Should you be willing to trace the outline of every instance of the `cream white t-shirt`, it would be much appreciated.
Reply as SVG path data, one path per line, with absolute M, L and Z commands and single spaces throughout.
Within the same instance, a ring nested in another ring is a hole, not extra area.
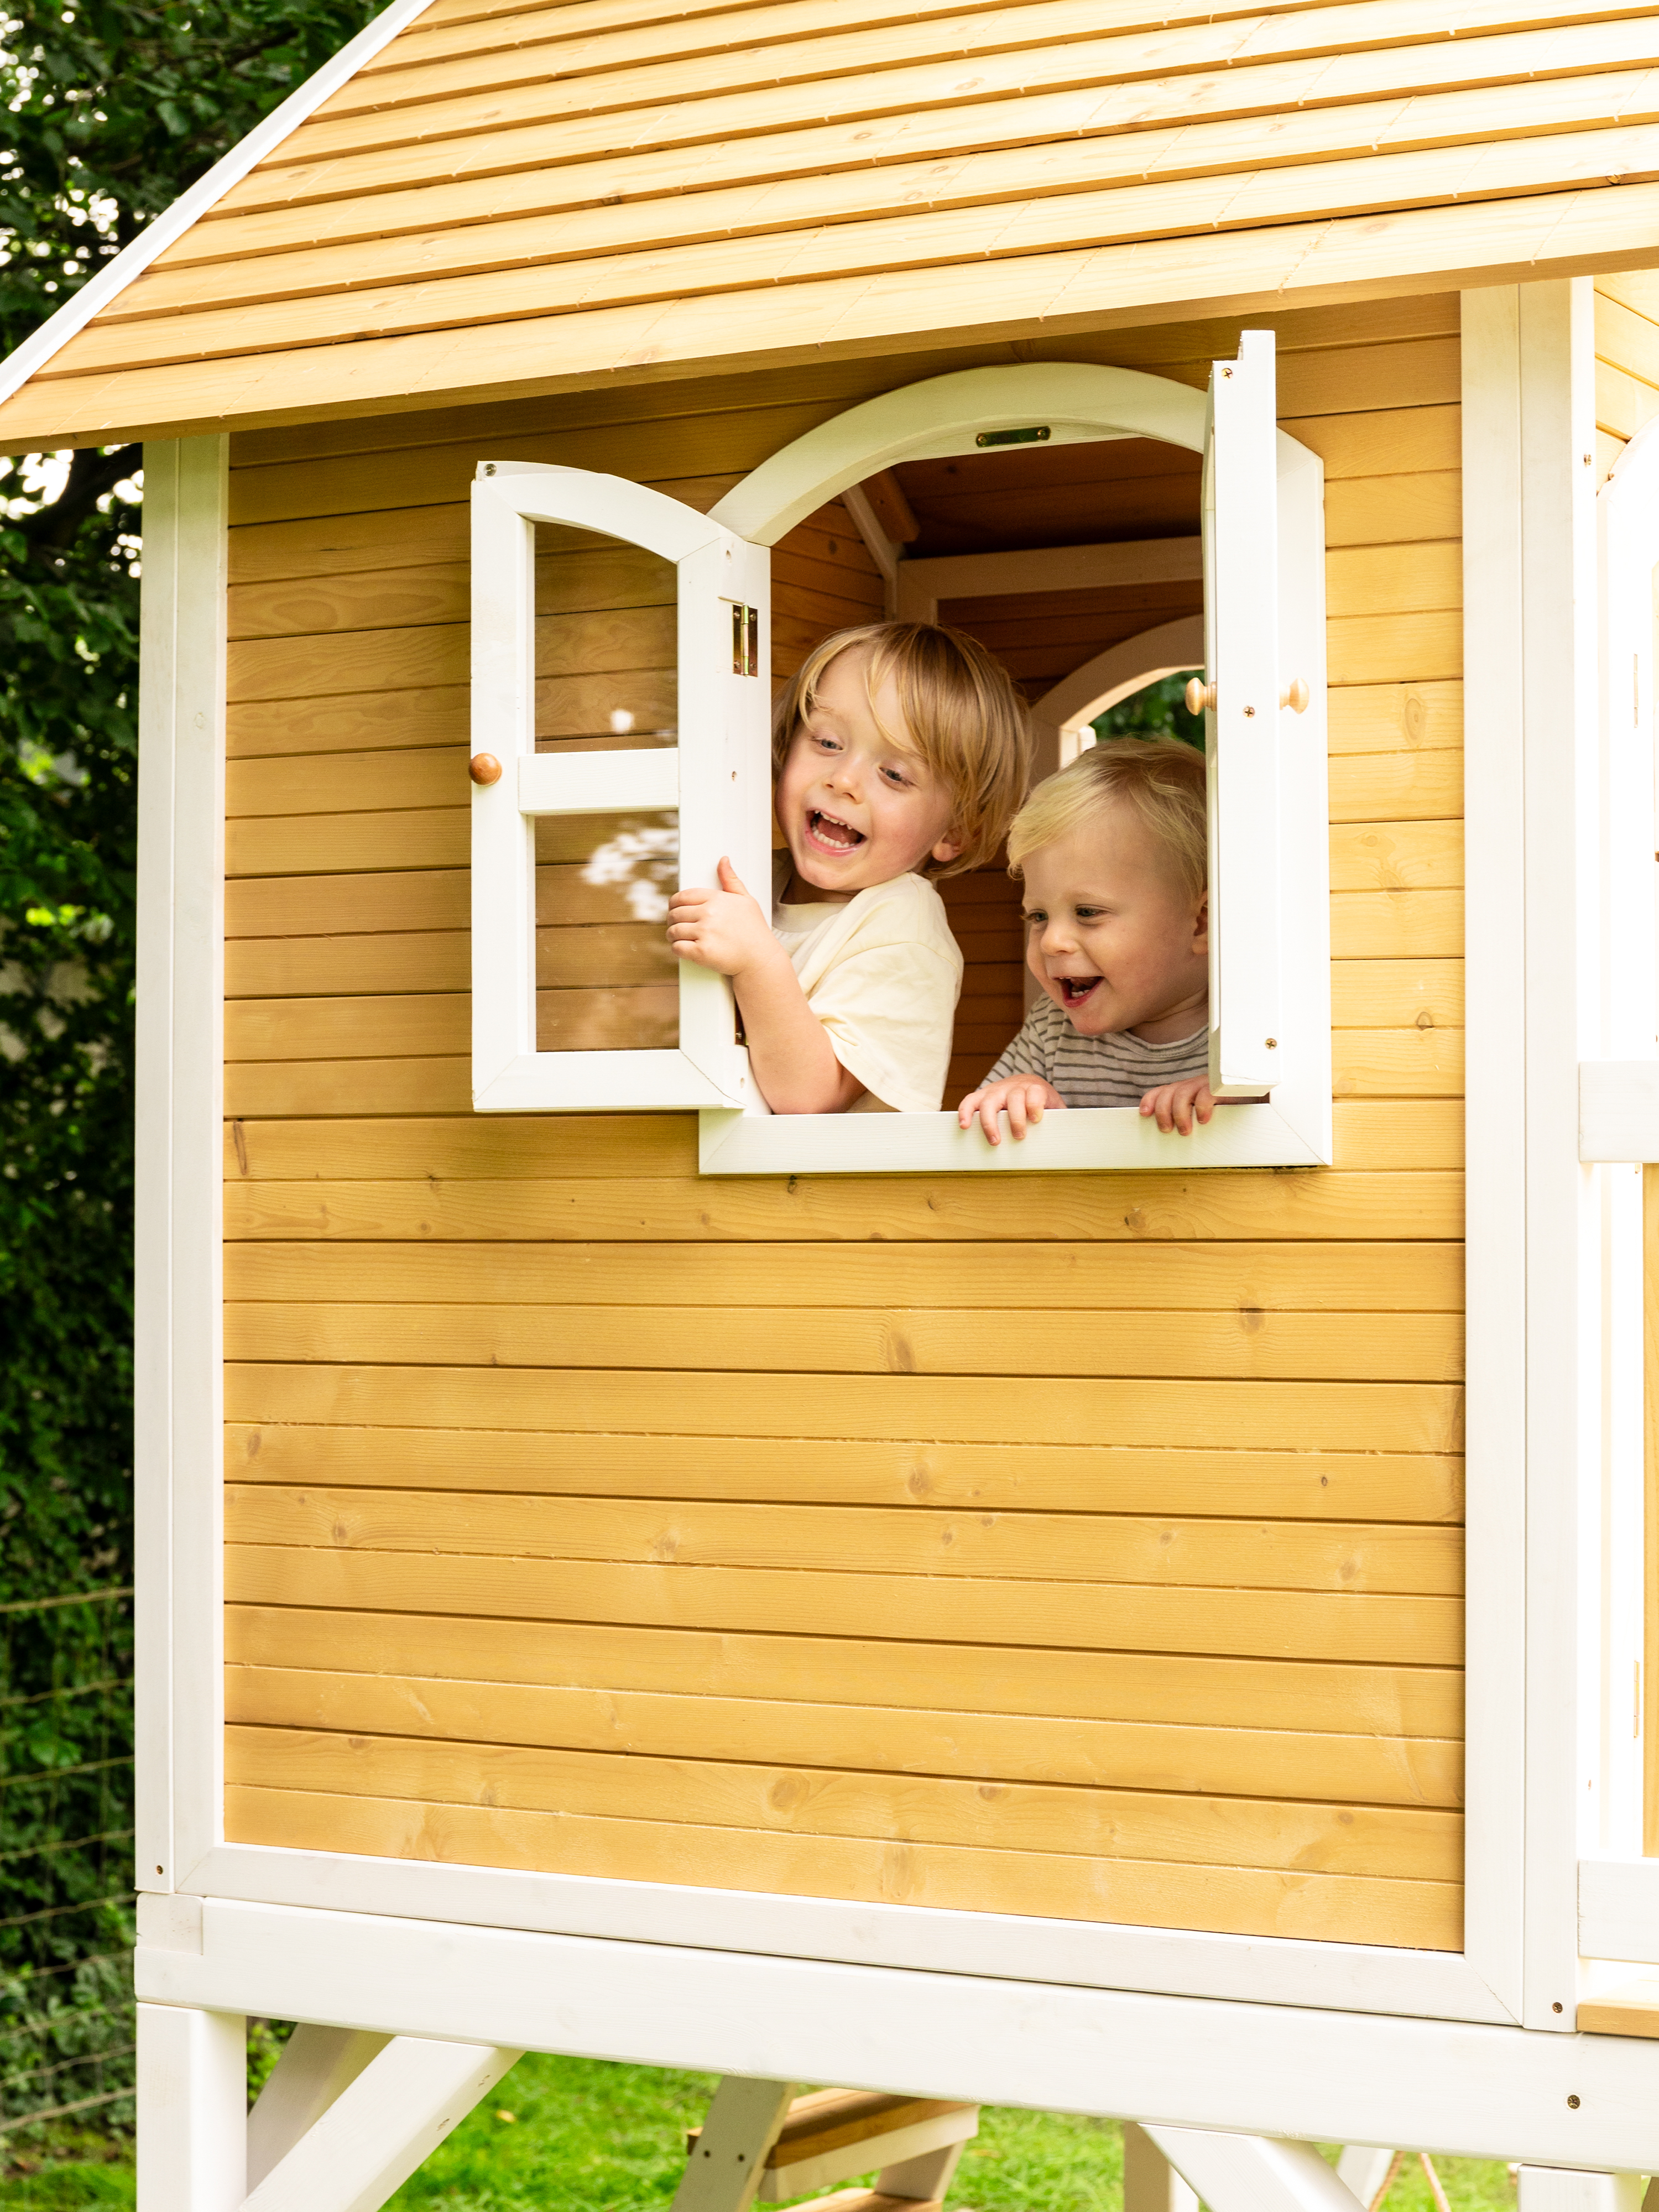
M 857 893 L 847 904 L 776 904 L 772 925 L 842 1066 L 866 1086 L 853 1110 L 939 1111 L 942 1104 L 963 962 L 937 889 L 919 875 L 908 874 Z M 774 891 L 787 880 L 790 855 L 777 854 Z

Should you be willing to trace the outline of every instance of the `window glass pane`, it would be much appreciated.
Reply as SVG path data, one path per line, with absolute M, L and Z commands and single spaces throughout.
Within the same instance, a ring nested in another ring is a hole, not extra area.
M 674 564 L 636 546 L 590 532 L 539 523 L 536 526 L 536 646 L 537 740 L 538 750 L 629 749 L 677 743 L 677 581 Z
M 673 1049 L 678 1045 L 678 968 L 665 941 L 666 902 L 677 880 L 678 832 L 675 811 L 543 817 L 537 823 L 537 1045 L 538 1051 Z M 538 523 L 536 526 L 536 730 L 539 753 L 672 747 L 677 743 L 677 578 L 673 564 L 638 547 L 595 532 Z
M 675 811 L 540 817 L 537 823 L 537 1048 L 540 1051 L 672 1048 L 678 1045 L 678 963 L 668 949 L 665 934 L 667 901 L 676 882 L 678 837 Z

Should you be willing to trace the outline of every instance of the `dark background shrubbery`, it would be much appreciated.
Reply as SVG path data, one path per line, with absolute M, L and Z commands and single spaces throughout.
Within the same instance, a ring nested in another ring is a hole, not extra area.
M 141 453 L 132 447 L 0 460 L 0 2120 L 80 2100 L 94 2108 L 63 2126 L 118 2124 L 127 2107 L 100 2100 L 130 2074 L 130 1996 L 123 1952 L 131 1941 L 131 1606 L 122 1596 L 41 1607 L 40 1601 L 125 1590 L 131 1577 L 131 1249 L 137 698 Z M 7 353 L 368 20 L 362 0 L 208 0 L 192 7 L 24 3 L 7 7 L 0 41 L 0 351 Z M 36 2129 L 0 2133 L 0 2169 L 49 2153 L 56 2138 Z

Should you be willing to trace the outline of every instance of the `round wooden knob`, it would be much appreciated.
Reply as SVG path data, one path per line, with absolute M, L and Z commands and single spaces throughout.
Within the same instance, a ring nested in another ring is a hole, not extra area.
M 1212 684 L 1206 684 L 1201 678 L 1194 677 L 1188 682 L 1185 691 L 1185 704 L 1188 713 L 1196 715 L 1214 708 L 1216 703 L 1216 687 Z
M 472 756 L 469 763 L 469 773 L 472 781 L 480 786 L 492 786 L 500 780 L 503 772 L 501 763 L 496 757 L 485 751 Z
M 1279 702 L 1281 708 L 1287 707 L 1297 714 L 1304 713 L 1310 702 L 1310 691 L 1305 681 L 1298 677 L 1293 679 L 1281 693 Z

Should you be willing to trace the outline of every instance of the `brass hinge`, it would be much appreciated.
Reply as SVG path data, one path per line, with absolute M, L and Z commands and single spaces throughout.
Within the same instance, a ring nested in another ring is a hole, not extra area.
M 758 672 L 758 609 L 738 603 L 732 603 L 732 672 L 736 675 L 756 677 Z

